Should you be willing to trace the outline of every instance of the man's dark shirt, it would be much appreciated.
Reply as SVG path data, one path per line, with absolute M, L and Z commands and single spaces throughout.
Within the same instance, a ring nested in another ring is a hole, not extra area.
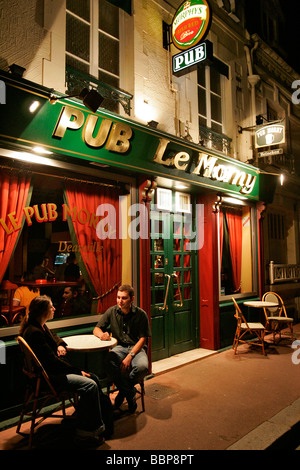
M 129 314 L 123 314 L 120 308 L 116 305 L 109 308 L 104 314 L 100 315 L 100 319 L 96 326 L 100 328 L 104 331 L 109 327 L 112 336 L 117 339 L 118 343 L 123 346 L 132 345 L 136 344 L 141 337 L 145 337 L 147 338 L 151 336 L 149 321 L 146 312 L 137 306 L 132 305 Z

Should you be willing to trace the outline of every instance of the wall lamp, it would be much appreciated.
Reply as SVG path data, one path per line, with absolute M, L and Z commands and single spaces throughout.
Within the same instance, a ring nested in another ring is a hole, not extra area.
M 148 122 L 147 125 L 152 128 L 155 129 L 156 129 L 159 123 L 156 121 L 152 120 Z
M 238 126 L 238 131 L 240 134 L 244 131 L 252 130 L 258 126 L 262 125 L 264 122 L 264 121 L 270 124 L 272 123 L 273 124 L 280 121 L 270 121 L 263 116 L 263 115 L 260 114 L 256 116 L 256 125 L 254 126 L 247 127 L 243 128 L 240 126 Z
M 15 64 L 10 65 L 9 68 L 10 72 L 14 75 L 20 78 L 22 78 L 24 73 L 26 70 L 26 68 L 20 66 L 14 63 Z
M 75 95 L 67 95 L 59 97 L 56 97 L 52 95 L 50 96 L 49 101 L 52 104 L 56 104 L 54 103 L 58 100 L 66 99 L 67 98 L 78 97 L 82 100 L 84 105 L 90 110 L 95 113 L 105 99 L 94 89 L 88 90 L 87 88 L 83 88 L 80 93 Z

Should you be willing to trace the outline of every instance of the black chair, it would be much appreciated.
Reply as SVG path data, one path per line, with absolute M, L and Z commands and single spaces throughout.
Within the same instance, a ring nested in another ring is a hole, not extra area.
M 49 377 L 39 360 L 25 340 L 21 336 L 17 336 L 17 341 L 20 347 L 24 357 L 24 363 L 23 372 L 26 377 L 26 390 L 24 402 L 17 427 L 16 432 L 23 435 L 25 435 L 19 431 L 23 422 L 24 416 L 30 416 L 31 422 L 29 437 L 29 450 L 32 446 L 32 443 L 34 431 L 37 426 L 48 417 L 56 417 L 65 418 L 66 400 L 69 400 L 72 405 L 76 408 L 77 400 L 77 394 L 70 395 L 67 391 L 60 392 L 56 391 L 50 381 Z M 54 410 L 52 406 L 45 410 L 46 405 L 55 402 Z M 56 414 L 60 409 L 63 413 Z
M 144 401 L 145 394 L 144 379 L 140 380 L 137 385 L 140 387 L 138 388 L 135 386 L 137 394 L 141 399 L 142 408 L 142 412 L 145 412 L 145 399 Z M 118 391 L 117 387 L 112 383 L 108 383 L 107 386 L 107 394 L 109 395 Z

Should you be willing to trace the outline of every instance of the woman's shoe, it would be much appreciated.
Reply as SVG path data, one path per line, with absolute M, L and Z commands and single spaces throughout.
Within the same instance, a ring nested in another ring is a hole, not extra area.
M 100 445 L 104 442 L 104 438 L 105 426 L 101 425 L 99 428 L 94 431 L 89 431 L 77 428 L 75 431 L 75 436 L 74 441 L 76 445 L 87 447 L 96 447 Z

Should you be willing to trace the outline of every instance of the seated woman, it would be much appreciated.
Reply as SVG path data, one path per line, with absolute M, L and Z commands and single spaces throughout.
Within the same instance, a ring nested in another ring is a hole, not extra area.
M 63 357 L 66 353 L 66 343 L 56 335 L 51 332 L 46 325 L 47 320 L 53 319 L 55 309 L 50 298 L 44 295 L 33 299 L 29 307 L 29 313 L 24 317 L 19 333 L 26 341 L 32 349 L 40 361 L 49 376 L 50 380 L 57 389 L 73 391 L 78 393 L 80 397 L 77 412 L 77 423 L 75 434 L 76 443 L 87 443 L 93 445 L 99 445 L 103 440 L 105 428 L 102 418 L 100 399 L 100 391 L 96 376 L 79 370 L 67 362 Z

